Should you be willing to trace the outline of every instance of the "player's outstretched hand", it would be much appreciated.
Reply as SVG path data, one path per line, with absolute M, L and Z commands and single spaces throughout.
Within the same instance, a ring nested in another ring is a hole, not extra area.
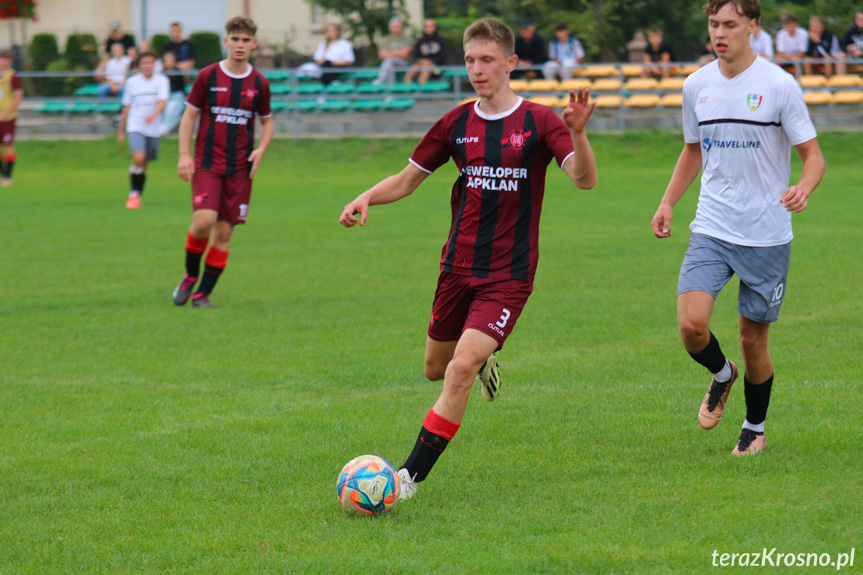
M 180 178 L 187 182 L 191 181 L 194 171 L 194 162 L 191 156 L 180 156 L 178 164 L 178 174 Z
M 673 215 L 672 209 L 664 204 L 661 204 L 658 209 L 651 223 L 651 225 L 653 232 L 657 238 L 666 238 L 671 236 L 671 232 L 670 225 Z
M 340 223 L 347 228 L 353 227 L 358 221 L 363 227 L 368 217 L 368 212 L 369 206 L 368 201 L 362 194 L 345 207 L 340 218 Z M 356 215 L 360 216 L 359 220 L 355 217 Z
M 252 178 L 256 172 L 263 157 L 265 151 L 260 148 L 255 148 L 247 160 L 251 163 L 251 167 L 249 171 L 249 178 Z
M 793 185 L 786 190 L 781 197 L 781 201 L 787 211 L 791 211 L 794 213 L 802 212 L 808 206 L 808 198 L 811 192 L 808 193 L 797 185 Z
M 579 89 L 577 93 L 571 89 L 569 92 L 570 98 L 568 106 L 563 110 L 563 120 L 570 130 L 576 132 L 580 132 L 584 130 L 587 122 L 596 106 L 597 103 L 589 104 L 590 88 Z

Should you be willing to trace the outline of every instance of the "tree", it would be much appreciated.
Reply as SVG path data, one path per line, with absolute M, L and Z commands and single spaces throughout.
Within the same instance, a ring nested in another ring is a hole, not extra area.
M 343 24 L 349 28 L 347 36 L 354 40 L 364 38 L 364 44 L 373 45 L 376 35 L 387 33 L 389 20 L 394 16 L 407 16 L 403 0 L 308 0 L 327 11 L 339 16 Z

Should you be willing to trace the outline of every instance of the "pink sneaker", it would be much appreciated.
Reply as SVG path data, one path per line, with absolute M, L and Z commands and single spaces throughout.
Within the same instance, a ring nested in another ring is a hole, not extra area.
M 141 208 L 141 204 L 140 195 L 136 194 L 129 195 L 126 205 L 126 209 L 137 209 Z

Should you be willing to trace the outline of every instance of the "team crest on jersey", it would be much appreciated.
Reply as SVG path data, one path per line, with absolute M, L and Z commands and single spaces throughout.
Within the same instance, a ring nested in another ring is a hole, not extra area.
M 255 95 L 258 93 L 257 91 L 252 89 L 253 88 L 249 88 L 242 93 L 242 97 L 249 99 L 254 99 Z
M 513 130 L 508 138 L 502 139 L 501 143 L 504 145 L 508 145 L 515 149 L 521 149 L 525 144 L 528 138 L 532 135 L 532 131 Z
M 752 111 L 756 111 L 761 104 L 763 100 L 763 96 L 755 94 L 748 94 L 747 97 L 747 105 Z

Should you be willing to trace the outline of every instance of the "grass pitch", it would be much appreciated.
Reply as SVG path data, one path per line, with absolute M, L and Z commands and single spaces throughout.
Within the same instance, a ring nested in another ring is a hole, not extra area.
M 549 171 L 538 276 L 533 296 L 501 356 L 504 385 L 501 397 L 490 405 L 475 391 L 462 429 L 415 498 L 378 519 L 348 517 L 337 504 L 334 485 L 340 467 L 355 455 L 374 453 L 401 464 L 441 386 L 422 378 L 423 348 L 440 253 L 449 225 L 449 191 L 456 172 L 449 163 L 402 203 L 373 208 L 366 228 L 346 230 L 336 223 L 342 207 L 359 192 L 405 165 L 416 141 L 275 141 L 256 180 L 249 225 L 237 229 L 228 267 L 213 295 L 217 311 L 173 307 L 169 295 L 183 273 L 183 244 L 191 213 L 188 187 L 176 177 L 176 141 L 163 141 L 162 158 L 150 166 L 142 211 L 125 211 L 128 156 L 111 142 L 21 142 L 15 186 L 0 193 L 0 573 L 328 573 L 359 568 L 402 573 L 699 573 L 713 569 L 713 552 L 846 553 L 856 547 L 855 573 L 863 562 L 863 439 L 860 414 L 863 334 L 859 165 L 863 144 L 858 133 L 821 135 L 829 172 L 804 213 L 797 216 L 786 302 L 770 343 L 777 370 L 764 454 L 740 460 L 729 456 L 745 414 L 742 383 L 733 390 L 725 420 L 711 432 L 700 430 L 695 414 L 710 377 L 683 350 L 676 332 L 675 287 L 698 191 L 695 186 L 676 209 L 671 240 L 653 239 L 649 224 L 683 143 L 679 135 L 592 136 L 601 182 L 591 191 L 575 191 L 553 166 Z M 730 358 L 738 360 L 735 279 L 718 300 L 712 327 Z

